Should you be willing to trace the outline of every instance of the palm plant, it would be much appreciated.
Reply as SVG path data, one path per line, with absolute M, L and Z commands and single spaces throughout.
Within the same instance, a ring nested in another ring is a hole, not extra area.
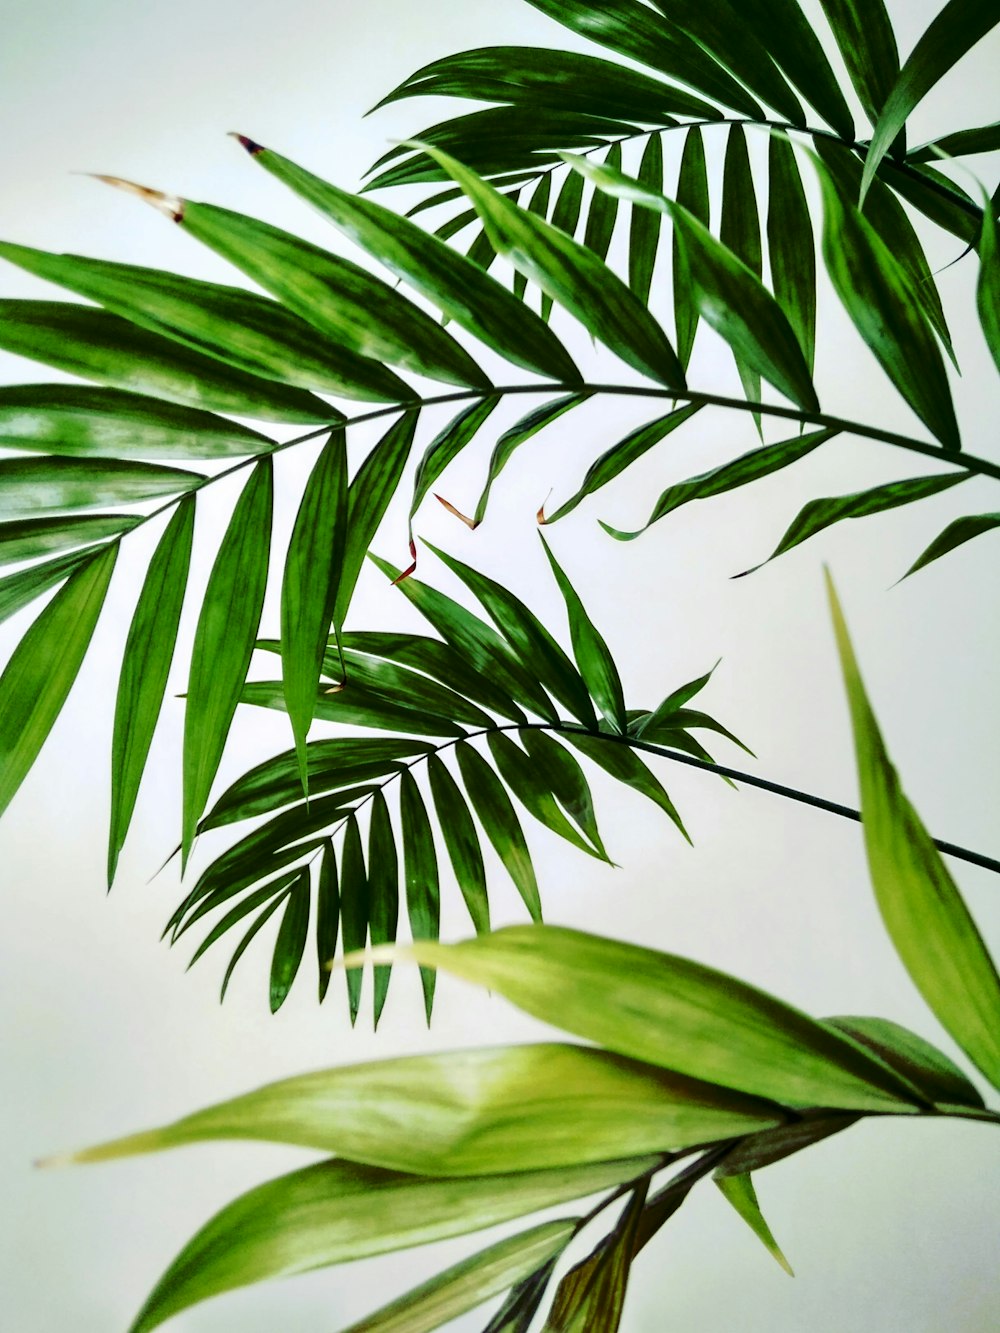
M 202 834 L 256 821 L 203 869 L 166 925 L 171 942 L 214 917 L 192 958 L 243 926 L 221 987 L 264 926 L 280 913 L 269 969 L 270 1009 L 280 1009 L 300 971 L 312 928 L 321 1001 L 339 948 L 347 956 L 350 1021 L 362 1003 L 361 952 L 370 941 L 376 1023 L 398 957 L 419 963 L 428 1020 L 437 968 L 489 987 L 591 1045 L 565 1044 L 428 1056 L 303 1076 L 77 1157 L 88 1160 L 222 1136 L 278 1139 L 336 1155 L 250 1192 L 210 1221 L 170 1268 L 134 1325 L 147 1330 L 195 1301 L 250 1281 L 465 1233 L 608 1190 L 597 1207 L 501 1241 L 372 1316 L 362 1328 L 429 1329 L 503 1291 L 509 1295 L 488 1329 L 526 1330 L 542 1307 L 564 1249 L 601 1216 L 606 1235 L 558 1281 L 546 1328 L 618 1328 L 631 1261 L 707 1174 L 784 1263 L 757 1205 L 750 1173 L 873 1114 L 948 1115 L 996 1122 L 973 1083 L 941 1052 L 885 1019 L 814 1020 L 735 979 L 676 957 L 541 925 L 543 898 L 515 804 L 585 854 L 608 861 L 583 760 L 652 800 L 686 837 L 682 815 L 643 753 L 862 820 L 875 891 L 893 943 L 933 1011 L 979 1072 L 998 1086 L 1000 981 L 940 852 L 1000 870 L 990 856 L 929 838 L 890 766 L 833 599 L 862 783 L 860 812 L 714 760 L 702 733 L 742 745 L 713 715 L 691 707 L 712 671 L 630 708 L 612 652 L 555 552 L 542 543 L 566 611 L 567 635 L 476 568 L 431 547 L 487 618 L 416 577 L 418 511 L 461 451 L 493 440 L 484 487 L 471 513 L 445 506 L 474 530 L 515 451 L 563 417 L 579 422 L 600 398 L 646 401 L 657 415 L 601 451 L 567 499 L 538 511 L 542 528 L 554 526 L 691 421 L 719 413 L 756 424 L 760 443 L 717 467 L 666 487 L 641 528 L 608 534 L 629 541 L 682 506 L 762 480 L 843 435 L 933 460 L 935 472 L 807 503 L 774 549 L 772 560 L 834 523 L 910 504 L 976 478 L 1000 481 L 1000 463 L 964 449 L 944 358 L 954 356 L 943 305 L 909 207 L 975 252 L 980 328 L 1000 366 L 996 196 L 960 188 L 939 162 L 1000 148 L 996 125 L 966 129 L 908 149 L 905 120 L 927 91 L 997 22 L 992 6 L 951 0 L 901 67 L 885 9 L 823 3 L 849 82 L 841 81 L 795 0 L 745 5 L 531 3 L 554 19 L 648 69 L 566 52 L 495 48 L 449 57 L 417 72 L 384 100 L 440 93 L 498 104 L 427 128 L 377 162 L 368 188 L 448 183 L 401 214 L 338 187 L 241 135 L 252 160 L 309 203 L 418 299 L 348 259 L 253 218 L 117 180 L 269 294 L 5 242 L 2 257 L 92 303 L 4 301 L 0 346 L 95 382 L 0 389 L 0 444 L 17 454 L 0 461 L 0 613 L 5 619 L 57 588 L 19 642 L 0 680 L 3 810 L 34 763 L 86 658 L 119 554 L 135 531 L 162 524 L 122 650 L 112 748 L 108 884 L 114 879 L 165 697 L 184 604 L 200 599 L 184 706 L 182 868 Z M 814 377 L 817 289 L 821 274 L 923 429 L 912 436 L 821 406 Z M 273 550 L 274 475 L 290 450 L 320 441 L 282 558 L 278 636 L 260 637 Z M 292 745 L 211 797 L 239 704 L 286 711 Z M 369 555 L 434 632 L 358 628 L 354 593 Z M 412 479 L 409 569 L 394 567 L 371 550 L 428 415 L 456 411 L 425 444 Z M 190 573 L 196 516 L 216 482 L 246 477 L 203 590 Z M 744 397 L 689 384 L 692 346 L 702 323 L 730 348 Z M 534 924 L 491 933 L 485 846 L 492 846 Z M 628 367 L 622 380 L 588 377 L 573 344 L 550 326 L 557 306 Z M 478 937 L 462 945 L 438 944 L 443 851 Z M 909 575 L 1000 523 L 1000 515 L 965 513 L 912 560 Z M 669 237 L 675 336 L 670 339 L 648 303 Z M 712 230 L 706 144 L 725 125 L 721 210 Z M 766 203 L 747 154 L 747 127 L 768 134 Z M 619 213 L 628 215 L 627 281 L 608 262 Z M 822 263 L 816 263 L 809 196 L 799 164 L 818 181 Z M 540 401 L 498 435 L 493 413 L 523 398 Z M 351 445 L 372 421 L 388 427 L 358 465 Z M 683 139 L 675 188 L 666 189 L 664 143 Z M 462 209 L 430 233 L 413 218 L 457 202 Z M 255 652 L 280 664 L 280 679 L 249 679 Z M 851 97 L 871 120 L 871 138 L 857 139 Z M 466 255 L 447 243 L 467 225 L 477 229 Z M 276 439 L 245 420 L 307 430 Z M 403 903 L 413 946 L 394 945 Z M 514 269 L 510 288 L 489 273 L 498 260 Z M 315 722 L 349 729 L 310 740 Z M 349 416 L 344 399 L 378 404 Z M 798 92 L 825 124 L 810 124 Z

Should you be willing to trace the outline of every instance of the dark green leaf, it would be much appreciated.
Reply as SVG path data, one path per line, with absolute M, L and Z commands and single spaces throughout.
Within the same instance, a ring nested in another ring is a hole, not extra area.
M 460 742 L 455 748 L 461 775 L 472 806 L 490 841 L 511 877 L 533 920 L 541 921 L 541 906 L 535 873 L 521 827 L 505 789 L 486 761 L 468 743 Z
M 527 811 L 543 825 L 564 838 L 580 850 L 604 860 L 608 859 L 603 850 L 597 851 L 570 824 L 557 804 L 545 773 L 504 733 L 494 731 L 488 737 L 489 749 L 501 776 Z
M 263 927 L 286 899 L 283 894 L 274 898 L 270 903 L 260 914 L 243 937 L 233 954 L 227 967 L 220 990 L 220 1004 L 224 1001 L 225 995 L 236 967 L 246 950 Z
M 725 156 L 720 227 L 720 240 L 750 271 L 759 281 L 762 276 L 762 249 L 760 223 L 744 130 L 740 124 L 730 126 Z M 736 365 L 745 394 L 749 401 L 758 401 L 760 397 L 760 369 L 746 361 L 734 346 Z
M 625 744 L 575 731 L 566 731 L 565 739 L 587 757 L 615 778 L 645 795 L 660 807 L 674 823 L 687 841 L 691 841 L 677 810 L 659 781 L 635 752 Z
M 481 229 L 475 237 L 466 254 L 469 261 L 479 268 L 485 273 L 490 268 L 497 257 L 497 253 L 484 229 Z
M 111 806 L 108 852 L 108 886 L 114 881 L 118 858 L 126 837 L 157 721 L 161 710 L 174 651 L 187 582 L 194 530 L 195 498 L 189 495 L 180 502 L 154 553 L 134 613 L 124 651 L 115 710 L 111 771 Z
M 388 809 L 382 791 L 377 791 L 372 800 L 369 833 L 368 878 L 368 909 L 370 938 L 373 946 L 395 942 L 399 912 L 399 870 L 396 846 Z M 386 999 L 391 970 L 389 966 L 382 965 L 374 967 L 374 1025 L 377 1026 Z M 404 769 L 400 779 L 405 782 L 408 776 Z
M 987 344 L 997 366 L 1000 371 L 1000 248 L 997 237 L 997 226 L 994 214 L 996 205 L 989 201 L 984 209 L 979 253 L 981 265 L 977 287 L 977 304 L 980 321 Z
M 58 583 L 63 581 L 76 567 L 96 553 L 94 547 L 83 551 L 57 557 L 52 560 L 26 568 L 0 579 L 0 624 L 8 619 Z
M 618 209 L 618 200 L 614 197 L 595 189 L 593 193 L 585 227 L 584 245 L 595 253 L 602 260 L 606 259 L 614 231 Z M 617 169 L 621 168 L 622 159 L 620 142 L 616 141 L 609 149 L 604 158 L 604 164 Z
M 403 846 L 404 876 L 409 924 L 412 938 L 438 940 L 440 925 L 440 892 L 437 862 L 431 826 L 422 797 L 410 770 L 405 770 L 400 779 L 400 810 Z M 426 1018 L 429 1026 L 432 1012 L 436 975 L 432 969 L 421 969 Z
M 784 135 L 772 134 L 769 143 L 769 183 L 767 229 L 768 254 L 773 292 L 798 337 L 808 369 L 812 373 L 814 361 L 816 313 L 816 267 L 812 225 L 792 144 Z
M 35 516 L 56 513 L 64 509 L 79 510 L 99 508 L 109 504 L 127 504 L 190 490 L 204 479 L 200 473 L 140 462 L 82 458 L 32 457 L 0 460 L 0 511 L 4 516 L 26 514 Z
M 875 124 L 899 74 L 899 56 L 893 28 L 883 0 L 820 0 L 855 90 L 863 108 L 871 123 Z
M 700 127 L 694 125 L 686 132 L 682 153 L 676 195 L 677 202 L 708 229 L 710 220 L 710 206 L 705 149 Z M 689 364 L 698 322 L 698 306 L 687 261 L 687 252 L 679 230 L 675 227 L 672 239 L 672 273 L 676 338 L 679 358 L 686 371 Z M 658 194 L 663 192 L 663 182 L 645 182 L 640 171 L 639 182 L 648 189 Z M 633 204 L 633 214 L 646 212 L 640 201 Z
M 256 934 L 270 916 L 282 903 L 287 901 L 289 889 L 301 872 L 296 870 L 284 874 L 249 894 L 219 920 L 197 947 L 188 965 L 188 969 L 194 966 L 207 951 L 213 945 L 237 924 L 263 904 L 270 903 L 270 908 L 259 917 L 238 948 L 225 975 L 220 1002 L 224 996 L 235 965 Z
M 117 554 L 117 544 L 110 544 L 76 570 L 43 610 L 16 647 L 0 678 L 0 800 L 0 813 L 5 810 L 33 764 L 61 710 L 84 659 L 105 598 Z
M 491 726 L 494 720 L 477 706 L 454 691 L 406 667 L 358 653 L 349 648 L 344 648 L 342 654 L 328 662 L 329 669 L 341 661 L 346 671 L 346 683 L 343 688 L 348 694 L 356 685 L 384 699 L 387 704 L 433 716 L 447 718 L 457 724 L 481 728 Z
M 610 861 L 598 829 L 592 795 L 583 770 L 576 759 L 550 735 L 538 729 L 526 729 L 519 734 L 525 750 L 549 789 L 603 859 Z
M 981 225 L 981 212 L 967 192 L 933 167 L 922 165 L 909 166 L 904 170 L 893 162 L 892 157 L 885 157 L 879 168 L 878 175 L 893 191 L 939 226 L 958 237 L 970 246 L 977 244 Z
M 359 681 L 348 680 L 347 686 L 332 688 L 319 693 L 315 707 L 315 717 L 323 720 L 419 735 L 460 737 L 465 734 L 464 729 L 449 718 L 396 705 L 386 699 L 384 695 L 368 688 Z M 250 682 L 241 691 L 240 702 L 285 711 L 283 686 L 277 681 Z
M 477 933 L 488 932 L 490 925 L 486 878 L 478 835 L 460 789 L 442 760 L 432 753 L 427 760 L 431 792 L 440 827 L 458 885 Z
M 493 484 L 517 448 L 567 412 L 587 401 L 592 394 L 588 392 L 550 400 L 533 409 L 500 436 L 491 455 L 487 479 L 469 526 L 475 528 L 481 523 L 485 515 Z
M 141 516 L 117 514 L 74 515 L 51 518 L 30 519 L 0 524 L 0 565 L 13 563 L 49 553 L 82 546 L 127 532 L 143 521 Z
M 631 211 L 629 249 L 629 285 L 640 301 L 648 305 L 652 279 L 655 265 L 661 229 L 660 218 L 651 210 L 633 207 Z M 642 184 L 655 191 L 663 191 L 663 158 L 660 134 L 654 133 L 648 136 L 640 163 L 638 178 Z M 686 366 L 680 338 L 678 338 L 678 358 Z
M 266 584 L 270 543 L 273 487 L 271 459 L 266 458 L 254 465 L 253 471 L 240 496 L 220 546 L 207 585 L 193 645 L 185 717 L 183 773 L 183 815 L 182 858 L 185 863 L 196 833 L 197 823 L 207 802 L 251 659 L 261 613 Z
M 323 845 L 318 878 L 316 940 L 318 971 L 318 997 L 320 1004 L 324 1000 L 329 986 L 336 950 L 340 919 L 340 905 L 339 882 L 336 856 L 332 841 L 326 841 Z
M 360 832 L 356 817 L 352 814 L 347 819 L 342 849 L 340 881 L 340 915 L 344 954 L 348 954 L 365 948 L 368 934 L 370 903 L 368 877 L 365 866 Z M 360 1004 L 363 974 L 359 967 L 347 971 L 347 984 L 351 1025 L 355 1024 Z
M 272 1015 L 281 1007 L 293 983 L 301 961 L 307 938 L 311 901 L 310 872 L 305 866 L 298 873 L 287 899 L 273 954 L 270 976 L 269 1001 Z
M 915 572 L 973 538 L 1000 527 L 1000 513 L 987 513 L 989 514 L 963 516 L 953 521 L 926 549 L 907 571 L 904 578 Z
M 791 1266 L 778 1245 L 760 1209 L 750 1174 L 729 1174 L 715 1179 L 715 1183 L 723 1195 L 779 1264 L 790 1276 L 794 1276 Z
M 884 1019 L 851 1016 L 828 1019 L 827 1022 L 874 1050 L 879 1057 L 899 1071 L 933 1101 L 981 1108 L 985 1105 L 978 1091 L 952 1060 L 917 1034 L 894 1022 Z
M 412 540 L 412 520 L 424 498 L 452 460 L 472 441 L 500 401 L 499 396 L 490 396 L 467 406 L 437 435 L 421 457 L 415 474 L 413 497 L 409 514 Z
M 940 155 L 956 157 L 997 151 L 1000 147 L 1000 122 L 994 122 L 989 125 L 967 129 L 944 135 L 914 149 L 907 154 L 907 162 L 912 163 L 937 162 Z

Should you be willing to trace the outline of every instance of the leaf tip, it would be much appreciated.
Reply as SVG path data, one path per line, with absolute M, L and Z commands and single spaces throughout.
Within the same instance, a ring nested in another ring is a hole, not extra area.
M 180 197 L 172 195 L 114 176 L 97 173 L 88 173 L 92 178 L 124 192 L 130 194 L 153 207 L 176 223 L 182 222 L 184 217 L 184 202 Z
M 236 139 L 247 152 L 252 156 L 257 156 L 265 151 L 264 146 L 258 143 L 249 137 L 237 132 L 229 132 L 229 137 Z
M 466 525 L 470 530 L 475 531 L 479 524 L 479 520 L 474 518 L 470 518 L 457 509 L 452 503 L 437 493 L 434 493 L 434 498 L 438 500 L 446 510 Z

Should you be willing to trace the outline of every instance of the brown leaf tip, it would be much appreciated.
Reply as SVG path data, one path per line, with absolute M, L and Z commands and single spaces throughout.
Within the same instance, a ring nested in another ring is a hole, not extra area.
M 234 132 L 229 136 L 235 138 L 250 155 L 256 156 L 265 151 L 264 146 L 255 141 L 247 136 Z
M 457 518 L 471 530 L 475 530 L 478 526 L 478 521 L 465 515 L 459 510 L 449 501 L 441 495 L 434 493 L 435 499 L 437 499 L 447 511 Z
M 147 203 L 175 222 L 180 223 L 184 215 L 184 201 L 178 197 L 113 176 L 94 173 L 94 179 L 130 194 Z

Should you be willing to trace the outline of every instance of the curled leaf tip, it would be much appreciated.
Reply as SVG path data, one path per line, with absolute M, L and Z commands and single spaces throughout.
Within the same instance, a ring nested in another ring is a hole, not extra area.
M 175 222 L 182 222 L 184 214 L 184 202 L 180 197 L 168 194 L 118 177 L 96 173 L 89 173 L 96 180 L 133 195 L 152 206 Z
M 391 586 L 397 586 L 412 575 L 415 571 L 417 566 L 417 555 L 415 543 L 412 539 L 409 542 L 409 549 L 411 557 L 411 564 L 397 576 L 392 582 Z
M 551 496 L 551 488 L 543 502 L 536 512 L 536 520 L 539 526 L 544 526 L 547 522 L 545 515 L 545 506 Z
M 256 156 L 265 151 L 264 146 L 245 135 L 235 132 L 230 132 L 230 136 L 236 139 L 251 156 Z
M 322 692 L 326 695 L 331 695 L 336 694 L 344 690 L 347 683 L 346 679 L 345 679 L 330 686 Z
M 438 500 L 444 507 L 447 511 L 453 515 L 466 525 L 469 529 L 474 531 L 479 525 L 478 520 L 468 517 L 459 510 L 449 501 L 435 492 L 433 497 Z

